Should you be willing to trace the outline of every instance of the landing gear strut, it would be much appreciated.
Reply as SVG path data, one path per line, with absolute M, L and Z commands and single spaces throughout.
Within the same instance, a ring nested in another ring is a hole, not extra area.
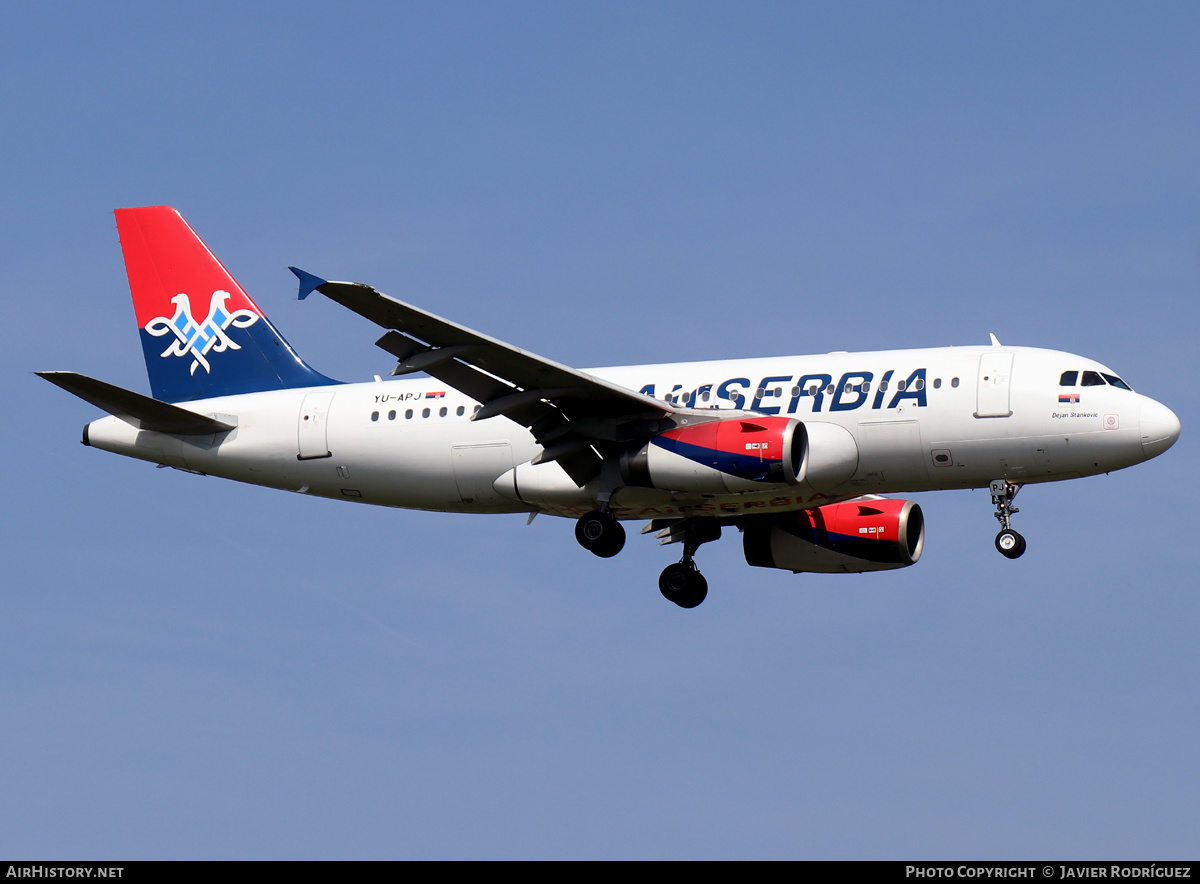
M 575 534 L 579 544 L 600 558 L 614 557 L 623 548 L 626 537 L 624 529 L 616 518 L 607 509 L 591 511 L 578 519 L 575 529 Z
M 683 608 L 694 608 L 705 600 L 708 588 L 707 581 L 696 567 L 693 556 L 701 544 L 719 539 L 722 526 L 710 519 L 688 519 L 659 532 L 660 542 L 667 543 L 682 541 L 684 546 L 683 556 L 679 562 L 667 566 L 660 575 L 659 584 L 660 591 L 663 596 Z
M 1001 531 L 996 535 L 995 543 L 997 550 L 1007 558 L 1016 559 L 1026 551 L 1026 542 L 1022 535 L 1010 528 L 1010 517 L 1019 511 L 1012 502 L 1023 485 L 1016 483 L 1011 483 L 1004 479 L 991 481 L 990 486 L 992 502 L 997 508 L 995 516 L 1001 525 Z

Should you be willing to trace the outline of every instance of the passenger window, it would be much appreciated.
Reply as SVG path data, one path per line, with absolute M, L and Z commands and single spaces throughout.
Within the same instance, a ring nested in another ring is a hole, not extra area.
M 888 381 L 882 381 L 880 385 L 880 392 L 887 392 L 889 385 Z
M 405 413 L 405 420 L 412 419 L 414 413 L 412 409 L 407 409 Z
M 427 419 L 430 415 L 430 409 L 425 407 L 422 411 L 422 417 Z
M 862 392 L 869 392 L 871 387 L 870 382 L 865 382 L 859 386 Z
M 904 392 L 906 389 L 906 381 L 902 380 L 897 382 L 897 390 L 900 392 Z
M 919 391 L 924 389 L 924 378 L 918 378 L 915 382 L 915 389 Z
M 1118 377 L 1106 373 L 1102 373 L 1103 378 L 1108 381 L 1109 384 L 1120 389 L 1132 391 L 1130 387 L 1122 380 Z
M 1076 386 L 1078 378 L 1078 371 L 1064 371 L 1060 378 L 1060 386 L 1065 387 L 1071 387 Z
M 1097 371 L 1083 371 L 1081 386 L 1100 386 L 1105 385 L 1105 382 Z
M 379 419 L 380 415 L 378 411 L 374 411 L 371 415 L 371 420 L 376 423 Z
M 456 410 L 456 416 L 463 416 L 465 412 L 465 408 L 463 406 L 459 406 Z
M 388 420 L 391 421 L 396 419 L 396 410 L 391 410 L 388 414 Z
M 955 377 L 951 381 L 951 387 L 956 389 L 959 385 L 959 378 Z
M 934 389 L 940 389 L 942 382 L 941 378 L 934 378 L 933 385 Z

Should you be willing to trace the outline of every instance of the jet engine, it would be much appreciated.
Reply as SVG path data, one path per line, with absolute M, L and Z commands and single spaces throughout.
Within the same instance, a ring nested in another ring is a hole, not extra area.
M 851 434 L 840 425 L 824 422 L 806 422 L 776 416 L 756 415 L 752 417 L 727 418 L 677 428 L 658 435 L 644 445 L 626 452 L 621 459 L 622 479 L 628 485 L 695 493 L 729 493 L 763 491 L 803 484 L 817 491 L 827 491 L 849 480 L 858 466 L 858 449 Z
M 848 573 L 896 569 L 915 564 L 923 553 L 924 521 L 920 506 L 913 501 L 870 497 L 832 504 L 808 510 L 757 518 L 743 525 L 743 542 L 746 561 L 753 566 L 776 568 L 797 572 Z
M 697 493 L 720 493 L 759 491 L 798 484 L 804 451 L 802 426 L 798 420 L 768 416 L 722 419 L 676 428 L 654 437 L 646 444 L 625 453 L 621 458 L 622 478 L 629 485 Z

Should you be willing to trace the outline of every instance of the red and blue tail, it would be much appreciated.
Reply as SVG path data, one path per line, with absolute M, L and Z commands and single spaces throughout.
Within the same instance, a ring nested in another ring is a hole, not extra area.
M 152 391 L 155 398 L 169 402 L 182 402 L 232 394 L 323 385 L 338 383 L 313 370 L 295 352 L 226 269 L 174 208 L 159 206 L 115 210 L 115 214 Z

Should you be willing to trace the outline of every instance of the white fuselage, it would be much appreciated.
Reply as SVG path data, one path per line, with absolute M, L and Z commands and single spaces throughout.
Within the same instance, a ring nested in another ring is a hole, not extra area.
M 643 488 L 621 488 L 611 501 L 620 518 L 690 515 L 724 515 L 805 508 L 861 494 L 981 487 L 1000 477 L 1019 483 L 1056 481 L 1124 468 L 1153 457 L 1171 445 L 1179 424 L 1164 406 L 1135 392 L 1110 385 L 1060 387 L 1063 372 L 1113 372 L 1091 360 L 1058 351 L 993 346 L 851 353 L 589 369 L 589 374 L 682 406 L 782 415 L 810 423 L 833 423 L 849 431 L 859 452 L 854 474 L 836 488 L 793 487 L 735 494 L 691 494 Z M 526 429 L 502 417 L 470 421 L 477 403 L 432 377 L 243 394 L 183 403 L 186 408 L 237 426 L 213 437 L 180 437 L 138 430 L 113 416 L 94 421 L 85 431 L 88 444 L 127 456 L 258 485 L 376 505 L 454 512 L 547 512 L 573 517 L 595 507 L 597 486 L 577 490 L 557 465 L 528 466 L 542 450 Z M 547 475 L 537 491 L 514 491 L 513 468 Z

